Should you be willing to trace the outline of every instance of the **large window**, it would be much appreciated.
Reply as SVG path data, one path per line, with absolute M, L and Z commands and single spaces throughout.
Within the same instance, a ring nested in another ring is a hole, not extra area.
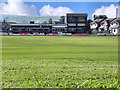
M 77 17 L 77 21 L 80 22 L 85 22 L 85 17 Z
M 67 23 L 76 22 L 76 17 L 72 16 L 68 16 L 67 20 L 68 19 L 67 21 L 69 22 Z
M 67 21 L 68 23 L 72 23 L 81 22 L 85 22 L 86 21 L 86 17 L 78 16 L 68 16 Z

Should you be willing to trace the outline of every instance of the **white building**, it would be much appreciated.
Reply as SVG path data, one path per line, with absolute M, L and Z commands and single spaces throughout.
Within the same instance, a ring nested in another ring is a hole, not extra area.
M 110 23 L 110 28 L 111 34 L 116 35 L 120 34 L 120 18 L 117 18 Z
M 90 23 L 91 30 L 94 31 L 99 31 L 99 27 L 101 26 L 100 23 L 105 19 L 98 19 L 94 20 L 94 21 Z
M 120 19 L 120 0 L 118 3 L 118 16 Z
M 110 28 L 110 23 L 117 18 L 107 18 L 109 19 L 104 20 L 104 31 L 109 31 L 109 33 L 111 33 Z
M 116 8 L 116 18 L 120 18 L 120 0 L 118 3 L 118 8 Z

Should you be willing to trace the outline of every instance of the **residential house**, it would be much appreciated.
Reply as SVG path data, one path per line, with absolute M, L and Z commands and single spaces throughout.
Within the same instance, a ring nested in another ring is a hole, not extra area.
M 16 24 L 16 22 L 7 22 L 3 21 L 5 22 L 0 22 L 0 24 L 2 32 L 7 32 L 7 29 L 10 29 L 10 25 L 12 24 Z
M 118 18 L 120 18 L 120 0 L 118 3 Z
M 109 28 L 111 32 L 111 34 L 116 35 L 118 35 L 120 32 L 120 18 L 118 18 L 114 19 L 111 23 L 110 21 L 110 28 Z
M 90 23 L 91 31 L 97 31 L 98 32 L 101 25 L 101 22 L 105 20 L 103 19 L 98 19 L 94 20 L 94 21 Z
M 105 20 L 104 21 L 104 31 L 109 31 L 107 32 L 111 33 L 110 28 L 110 23 L 117 18 L 109 18 Z

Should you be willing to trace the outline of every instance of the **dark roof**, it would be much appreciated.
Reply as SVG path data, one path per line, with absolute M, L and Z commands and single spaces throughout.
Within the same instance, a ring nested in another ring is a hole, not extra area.
M 97 23 L 99 23 L 105 20 L 103 19 L 97 19 L 92 22 L 90 23 L 92 24 Z
M 52 24 L 11 24 L 11 26 L 52 26 Z
M 116 18 L 110 23 L 120 22 L 120 18 Z
M 61 22 L 59 21 L 53 21 L 56 22 Z
M 87 17 L 89 15 L 86 13 L 68 13 L 65 15 L 70 16 L 83 16 Z
M 10 25 L 11 24 L 18 24 L 15 22 L 6 22 Z
M 98 19 L 94 20 L 91 24 L 98 23 L 104 23 L 104 21 L 111 22 L 116 20 L 116 18 L 109 18 L 105 19 Z
M 110 23 L 117 18 L 109 18 L 105 20 Z
M 11 24 L 11 26 L 39 26 L 39 24 Z
M 110 22 L 111 22 L 117 18 L 108 18 L 100 22 L 103 24 L 104 24 L 105 21 Z
M 8 25 L 13 24 L 18 24 L 15 22 L 6 22 Z M 1 25 L 2 23 L 2 25 L 6 23 L 2 22 L 0 22 Z

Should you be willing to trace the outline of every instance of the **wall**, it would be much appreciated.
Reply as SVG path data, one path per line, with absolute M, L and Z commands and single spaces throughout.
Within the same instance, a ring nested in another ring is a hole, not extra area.
M 118 3 L 118 17 L 120 17 L 120 0 Z

